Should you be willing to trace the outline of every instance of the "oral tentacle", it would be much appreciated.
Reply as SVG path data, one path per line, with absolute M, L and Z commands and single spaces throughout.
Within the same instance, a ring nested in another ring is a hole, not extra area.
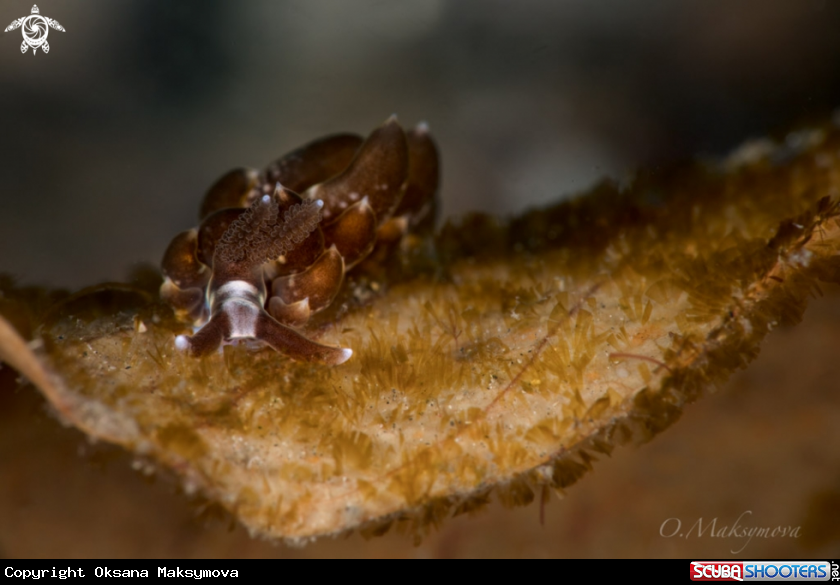
M 338 365 L 348 360 L 352 355 L 352 349 L 328 346 L 317 343 L 309 339 L 292 329 L 281 324 L 264 312 L 257 318 L 256 329 L 256 337 L 279 352 L 292 358 L 301 361 L 322 363 L 326 365 Z
M 228 315 L 224 312 L 220 312 L 213 315 L 208 323 L 192 336 L 181 335 L 177 336 L 175 341 L 176 347 L 180 350 L 188 352 L 191 356 L 200 357 L 209 354 L 218 349 L 225 339 L 229 337 L 231 330 L 231 324 Z

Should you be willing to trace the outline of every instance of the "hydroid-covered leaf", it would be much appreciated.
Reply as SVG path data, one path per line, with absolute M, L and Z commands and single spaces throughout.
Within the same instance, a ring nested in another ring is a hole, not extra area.
M 840 275 L 838 208 L 831 198 L 840 192 L 840 133 L 828 128 L 808 133 L 802 150 L 779 149 L 760 159 L 735 156 L 722 168 L 694 167 L 658 176 L 640 172 L 626 189 L 605 183 L 580 199 L 526 214 L 506 224 L 481 215 L 447 227 L 433 240 L 410 240 L 392 266 L 372 266 L 347 284 L 342 298 L 306 332 L 325 343 L 354 348 L 354 359 L 336 368 L 297 363 L 270 350 L 236 346 L 199 360 L 176 352 L 173 340 L 183 329 L 153 294 L 126 286 L 101 286 L 64 298 L 43 315 L 29 347 L 10 330 L 0 331 L 3 357 L 36 383 L 64 416 L 90 434 L 155 459 L 176 472 L 186 484 L 221 502 L 256 534 L 296 541 L 361 527 L 369 534 L 383 533 L 395 520 L 421 531 L 450 515 L 479 509 L 494 489 L 505 505 L 525 504 L 572 484 L 618 443 L 647 440 L 677 419 L 685 403 L 753 359 L 763 336 L 779 324 L 798 321 L 810 294 L 819 294 L 819 279 L 837 282 Z

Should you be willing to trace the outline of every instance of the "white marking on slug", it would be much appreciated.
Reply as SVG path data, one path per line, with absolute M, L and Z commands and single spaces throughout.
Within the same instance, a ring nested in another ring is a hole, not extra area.
M 227 300 L 223 305 L 223 309 L 226 313 L 230 322 L 230 330 L 229 339 L 256 338 L 256 326 L 257 320 L 262 312 L 262 308 L 248 300 L 239 298 Z
M 178 335 L 175 339 L 175 345 L 177 349 L 181 351 L 185 351 L 189 349 L 190 345 L 189 339 L 184 335 Z
M 241 298 L 243 297 L 249 299 L 258 295 L 258 289 L 253 285 L 245 281 L 239 280 L 233 280 L 222 285 L 216 292 L 216 297 L 223 297 L 232 298 L 236 297 Z

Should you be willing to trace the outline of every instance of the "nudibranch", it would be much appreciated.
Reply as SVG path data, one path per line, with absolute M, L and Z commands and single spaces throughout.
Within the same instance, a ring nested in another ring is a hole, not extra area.
M 354 134 L 335 134 L 314 141 L 281 157 L 261 172 L 241 167 L 222 176 L 208 191 L 199 209 L 199 227 L 178 234 L 167 248 L 162 263 L 164 281 L 159 292 L 181 318 L 195 326 L 194 336 L 180 335 L 174 340 L 177 348 L 198 357 L 213 352 L 224 343 L 255 339 L 294 359 L 337 365 L 352 357 L 352 349 L 323 345 L 306 337 L 300 330 L 314 314 L 328 307 L 338 295 L 347 272 L 378 249 L 377 259 L 391 252 L 408 231 L 429 229 L 434 223 L 435 202 L 439 181 L 439 155 L 425 123 L 405 133 L 393 116 L 364 139 Z

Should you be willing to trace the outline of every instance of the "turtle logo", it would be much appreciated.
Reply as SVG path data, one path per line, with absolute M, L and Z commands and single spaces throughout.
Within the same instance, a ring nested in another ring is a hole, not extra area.
M 23 42 L 21 45 L 21 52 L 26 53 L 31 46 L 34 55 L 40 47 L 44 53 L 48 53 L 50 48 L 47 39 L 49 27 L 64 33 L 65 29 L 55 20 L 40 15 L 38 5 L 33 5 L 30 15 L 14 20 L 3 32 L 8 32 L 16 29 L 22 27 Z

